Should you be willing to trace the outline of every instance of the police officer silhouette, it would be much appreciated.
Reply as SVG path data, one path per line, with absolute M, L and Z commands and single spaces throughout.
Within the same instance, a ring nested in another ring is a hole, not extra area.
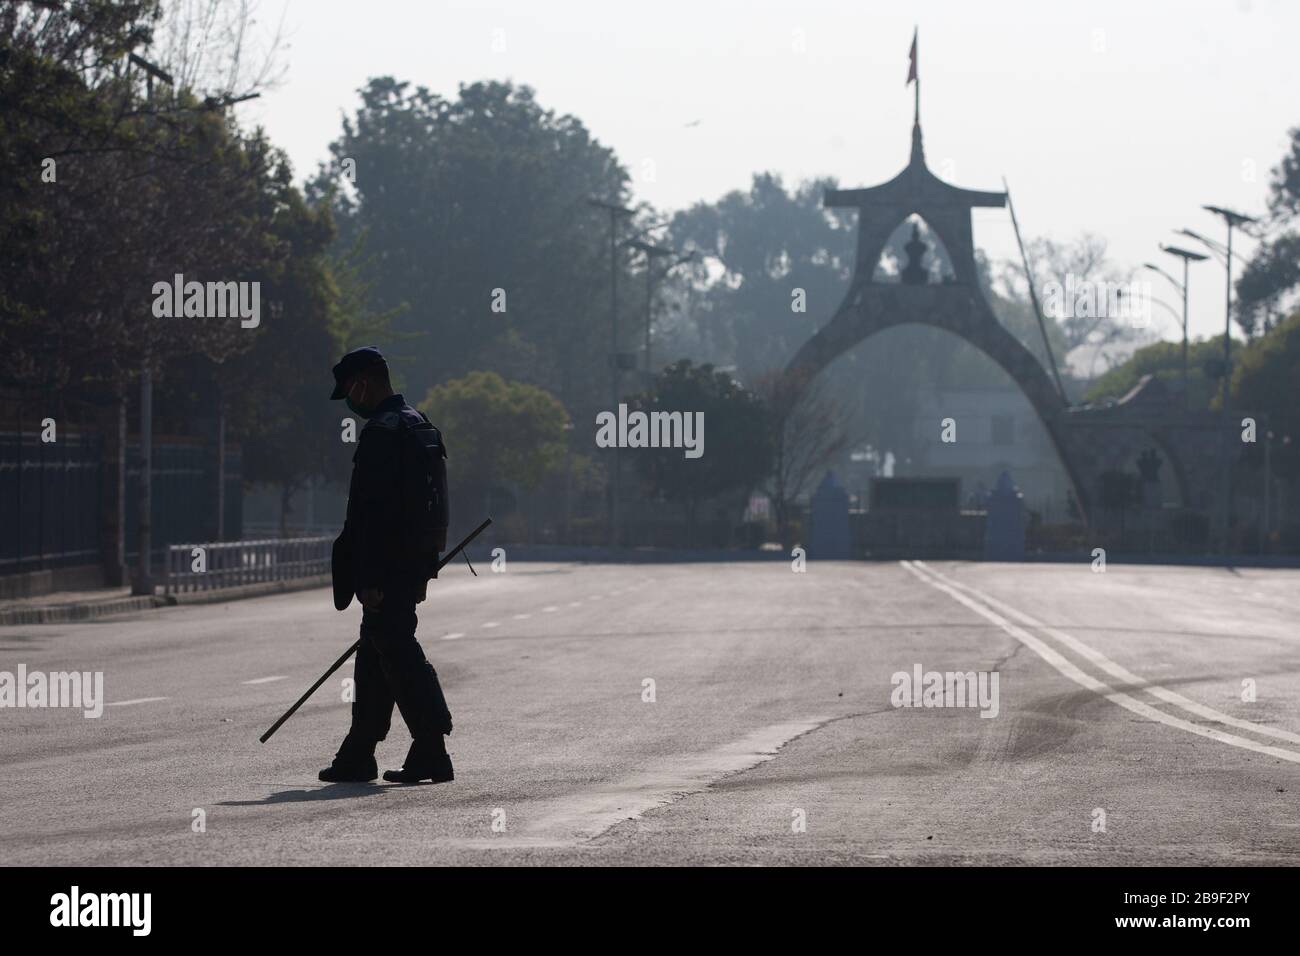
M 387 736 L 395 704 L 413 740 L 402 769 L 383 772 L 386 781 L 408 783 L 452 781 L 454 772 L 442 738 L 452 730 L 451 717 L 436 674 L 416 638 L 416 604 L 422 602 L 439 551 L 444 550 L 447 519 L 444 450 L 440 433 L 391 386 L 387 364 L 378 349 L 367 347 L 348 352 L 333 368 L 335 386 L 330 400 L 344 399 L 351 412 L 366 420 L 355 449 L 344 528 L 335 543 L 333 567 L 336 608 L 345 609 L 355 593 L 363 608 L 355 670 L 355 693 L 349 730 L 331 765 L 320 772 L 319 779 L 329 782 L 368 782 L 379 776 L 374 749 Z

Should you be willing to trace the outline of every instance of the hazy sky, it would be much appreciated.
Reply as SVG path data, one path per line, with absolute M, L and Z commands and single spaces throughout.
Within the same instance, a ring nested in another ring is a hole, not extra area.
M 1117 265 L 1166 260 L 1156 244 L 1181 240 L 1169 231 L 1182 225 L 1221 240 L 1224 227 L 1199 206 L 1206 203 L 1261 212 L 1270 172 L 1284 151 L 1288 129 L 1300 124 L 1300 69 L 1294 46 L 1300 35 L 1300 3 L 1295 0 L 1156 0 L 881 2 L 874 0 L 726 0 L 466 2 L 287 0 L 287 76 L 279 88 L 241 109 L 291 155 L 300 178 L 315 170 L 367 77 L 388 74 L 452 97 L 461 83 L 500 78 L 533 86 L 543 107 L 578 116 L 632 171 L 637 197 L 670 211 L 747 186 L 754 171 L 775 170 L 791 184 L 805 177 L 833 175 L 847 188 L 891 179 L 908 156 L 913 95 L 904 86 L 913 25 L 920 27 L 921 111 L 930 168 L 961 187 L 996 190 L 1006 175 L 1024 234 L 1065 240 L 1086 231 L 1104 236 Z M 1224 270 L 1211 259 L 1196 269 L 1192 283 L 1192 335 L 1223 331 Z M 1006 210 L 975 210 L 975 241 L 996 258 L 1016 254 Z M 1181 334 L 1158 306 L 1154 319 L 1166 338 Z M 1154 276 L 1154 295 L 1178 306 L 1177 293 Z M 267 0 L 262 20 L 272 21 L 283 0 Z

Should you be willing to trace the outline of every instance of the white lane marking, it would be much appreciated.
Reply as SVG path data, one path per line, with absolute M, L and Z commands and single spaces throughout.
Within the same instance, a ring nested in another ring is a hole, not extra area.
M 943 592 L 1014 637 L 1069 679 L 1133 713 L 1178 729 L 1222 743 L 1300 764 L 1300 753 L 1264 744 L 1211 728 L 1207 728 L 1163 712 L 1125 692 L 1116 690 L 1081 670 L 1074 664 L 1038 638 L 1002 617 L 992 610 L 931 575 L 935 572 L 920 570 L 909 561 L 902 561 L 902 566 L 922 581 Z
M 516 620 L 524 620 L 530 618 L 532 615 L 529 613 L 522 613 L 512 616 Z
M 485 629 L 494 628 L 499 627 L 499 622 L 495 621 L 490 621 L 482 624 L 481 627 Z
M 452 640 L 460 638 L 465 636 L 463 632 L 452 632 L 447 634 L 443 635 L 442 640 Z
M 1152 696 L 1204 719 L 1293 743 L 1300 744 L 1300 734 L 1247 721 L 1216 710 L 1168 689 L 1154 685 L 1115 662 L 1082 641 L 1056 628 L 1044 624 L 997 599 L 971 586 L 954 580 L 927 566 L 924 562 L 916 561 L 915 565 L 948 584 L 967 592 L 994 608 L 1030 627 L 1034 627 L 1051 636 L 1089 661 L 1126 684 L 1138 685 Z
M 287 679 L 287 676 L 283 675 L 279 675 L 277 676 L 271 676 L 240 682 L 244 685 L 255 685 L 269 683 Z
M 793 740 L 827 723 L 830 718 L 816 717 L 805 720 L 772 725 L 705 752 L 684 754 L 654 762 L 648 769 L 577 792 L 541 802 L 521 830 L 498 837 L 454 841 L 459 845 L 485 849 L 509 847 L 576 846 L 596 838 L 613 826 L 706 789 L 725 776 L 744 771 L 774 758 L 780 749 Z
M 164 701 L 171 698 L 166 697 L 148 697 L 121 701 L 108 702 L 105 706 L 128 706 L 153 702 Z
M 569 607 L 577 607 L 582 605 L 583 601 L 573 601 L 568 604 Z
M 553 606 L 547 606 L 543 608 L 543 612 L 554 612 L 558 610 L 557 606 L 551 605 Z

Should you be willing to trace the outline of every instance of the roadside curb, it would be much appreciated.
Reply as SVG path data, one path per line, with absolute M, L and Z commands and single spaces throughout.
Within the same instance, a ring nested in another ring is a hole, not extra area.
M 167 604 L 166 599 L 158 596 L 143 595 L 134 597 L 119 598 L 107 601 L 0 610 L 0 626 L 65 623 L 95 619 L 105 616 L 155 608 Z
M 329 586 L 331 582 L 329 574 L 312 577 L 280 581 L 264 582 L 236 587 L 167 595 L 148 595 L 119 598 L 105 601 L 0 610 L 0 627 L 39 624 L 53 624 L 86 621 L 113 615 L 173 606 L 216 603 Z

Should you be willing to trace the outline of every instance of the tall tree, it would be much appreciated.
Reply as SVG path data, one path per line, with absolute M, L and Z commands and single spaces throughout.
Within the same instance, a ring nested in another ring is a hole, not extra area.
M 689 525 L 693 526 L 700 503 L 730 493 L 746 493 L 759 485 L 771 472 L 772 436 L 765 409 L 758 396 L 742 387 L 733 377 L 707 364 L 697 365 L 682 359 L 656 375 L 652 389 L 629 400 L 630 411 L 679 413 L 683 416 L 702 414 L 704 432 L 696 437 L 704 443 L 700 457 L 688 458 L 682 448 L 637 448 L 632 459 L 654 495 L 681 506 Z
M 1272 172 L 1268 200 L 1269 215 L 1260 227 L 1261 242 L 1236 283 L 1237 298 L 1235 319 L 1248 337 L 1268 331 L 1297 305 L 1297 292 L 1300 288 L 1300 125 L 1290 131 L 1289 150 Z
M 419 406 L 443 433 L 448 449 L 448 473 L 453 499 L 462 494 L 481 498 L 486 507 L 492 487 L 514 484 L 530 489 L 559 465 L 563 452 L 567 415 L 562 404 L 551 394 L 536 386 L 505 380 L 495 372 L 477 371 L 431 388 Z
M 529 87 L 496 82 L 463 85 L 454 99 L 386 77 L 371 80 L 361 92 L 362 105 L 330 148 L 331 160 L 316 179 L 315 189 L 333 193 L 343 244 L 362 240 L 376 311 L 408 306 L 393 326 L 402 338 L 393 363 L 416 393 L 476 368 L 491 368 L 550 390 L 574 411 L 608 404 L 610 271 L 607 216 L 587 202 L 592 198 L 628 203 L 628 175 L 610 150 L 596 141 L 578 119 L 542 108 Z M 626 250 L 618 251 L 626 316 L 632 303 Z
M 671 244 L 699 253 L 698 261 L 682 270 L 698 289 L 690 304 L 701 342 L 697 356 L 721 365 L 734 366 L 740 375 L 750 379 L 769 369 L 783 366 L 829 317 L 846 290 L 854 261 L 854 233 L 851 214 L 822 208 L 822 192 L 835 184 L 830 180 L 813 180 L 788 191 L 777 174 L 755 173 L 748 191 L 734 191 L 711 203 L 700 203 L 673 216 L 670 227 Z
M 1278 477 L 1293 483 L 1300 483 L 1300 309 L 1252 342 L 1240 352 L 1233 369 L 1232 389 L 1234 406 L 1263 414 L 1261 432 L 1271 430 L 1274 434 L 1271 452 L 1273 471 Z M 1268 439 L 1266 433 L 1257 437 L 1257 448 Z
M 1062 371 L 1071 364 L 1088 380 L 1124 358 L 1150 334 L 1143 324 L 1150 320 L 1139 315 L 1136 321 L 1129 315 L 1130 304 L 1120 299 L 1121 314 L 1111 314 L 1108 290 L 1128 288 L 1128 276 L 1108 258 L 1106 239 L 1087 232 L 1066 242 L 1041 237 L 1029 240 L 1024 247 L 1039 300 L 1047 314 L 1049 340 Z M 995 280 L 999 293 L 1012 300 L 1022 299 L 1030 321 L 1035 321 L 1028 300 L 1025 270 L 1019 261 L 1004 262 Z M 1053 314 L 1043 291 L 1052 283 L 1061 290 L 1078 289 L 1091 298 L 1091 307 L 1073 308 L 1082 302 L 1069 302 L 1060 314 Z M 1035 324 L 1030 336 L 1027 324 L 1018 337 L 1042 358 L 1041 337 Z
M 19 4 L 0 11 L 13 35 L 0 67 L 0 116 L 5 123 L 0 168 L 0 231 L 7 267 L 0 270 L 0 310 L 6 311 L 0 342 L 10 357 L 7 372 L 19 381 L 76 390 L 118 391 L 146 363 L 159 370 L 171 359 L 200 352 L 218 360 L 248 347 L 236 321 L 160 320 L 152 314 L 154 284 L 182 272 L 192 279 L 255 280 L 279 254 L 267 228 L 277 155 L 261 134 L 245 136 L 219 104 L 188 88 L 173 90 L 160 83 L 150 96 L 141 72 L 124 55 L 150 38 L 160 8 L 154 3 L 110 4 L 85 0 L 67 5 Z

